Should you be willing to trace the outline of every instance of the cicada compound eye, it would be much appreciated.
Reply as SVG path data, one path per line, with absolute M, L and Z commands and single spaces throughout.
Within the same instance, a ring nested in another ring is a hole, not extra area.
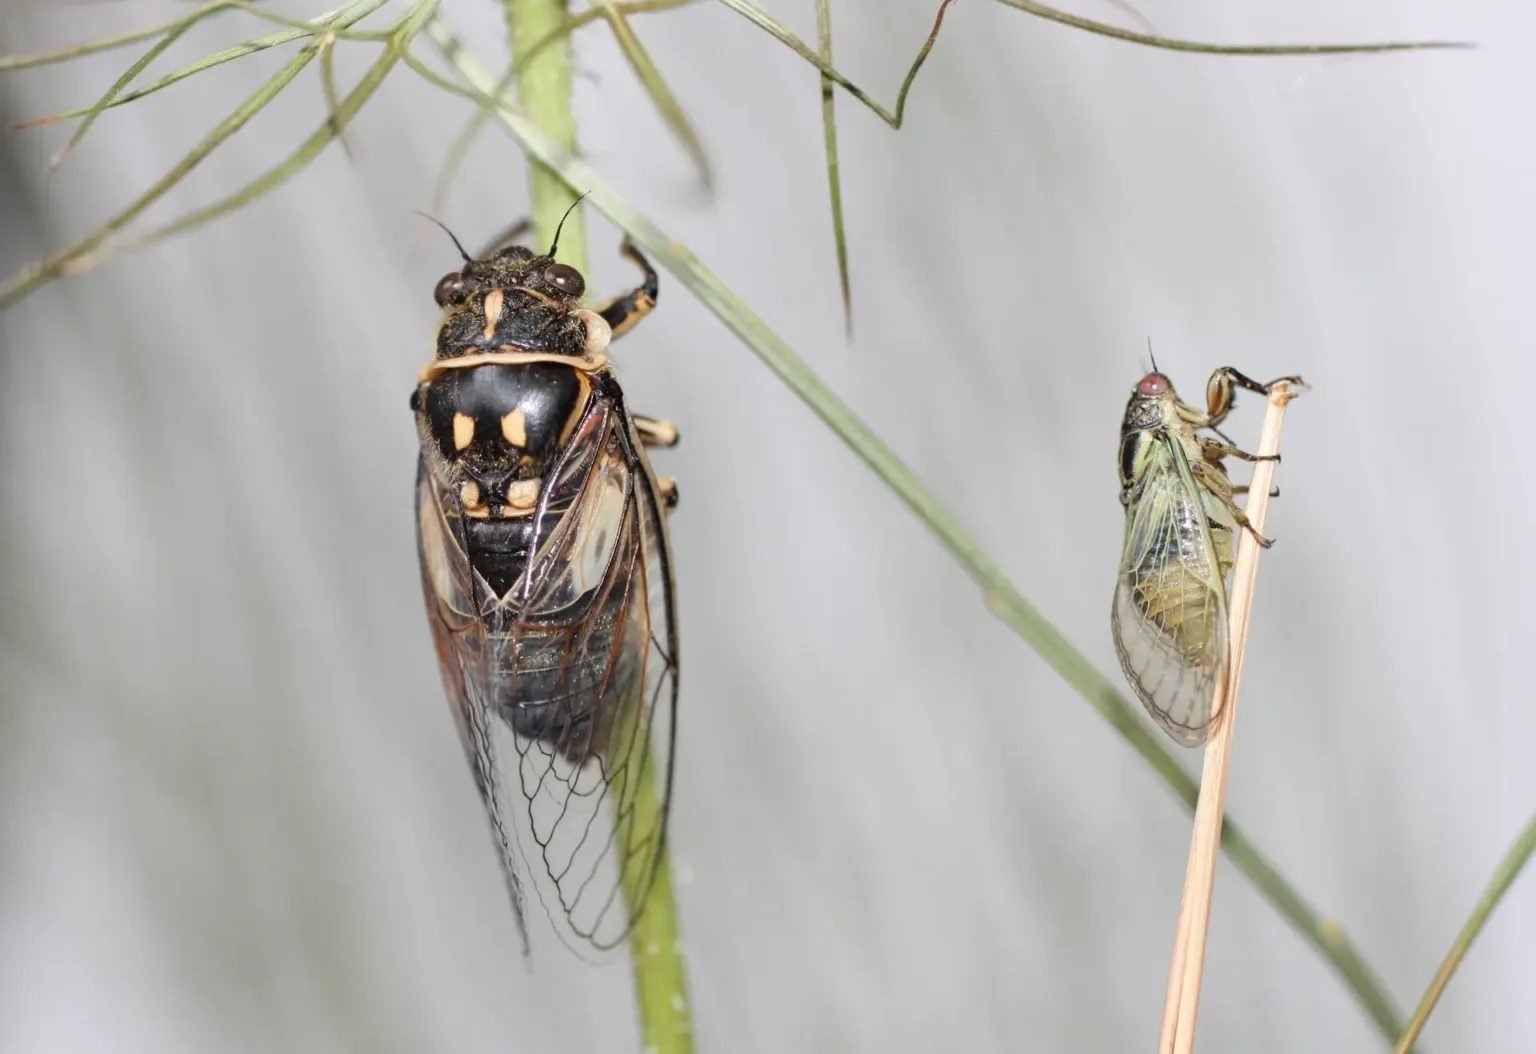
M 453 272 L 444 276 L 437 284 L 434 291 L 434 299 L 439 306 L 446 306 L 451 303 L 462 302 L 466 295 L 468 289 L 461 272 Z
M 552 263 L 545 271 L 543 277 L 546 283 L 560 292 L 572 298 L 578 298 L 584 293 L 585 287 L 584 279 L 578 270 L 568 265 L 559 263 Z
M 1166 377 L 1156 372 L 1145 375 L 1138 383 L 1137 392 L 1144 396 L 1153 397 L 1165 394 L 1169 389 L 1169 383 Z

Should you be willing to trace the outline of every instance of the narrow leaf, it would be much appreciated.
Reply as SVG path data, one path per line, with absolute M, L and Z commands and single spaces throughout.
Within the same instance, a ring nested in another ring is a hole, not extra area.
M 250 40 L 215 53 L 165 76 L 143 88 L 117 97 L 107 108 L 116 108 L 159 91 L 203 71 L 257 52 L 332 30 L 342 36 L 347 28 L 387 4 L 390 0 L 352 0 L 343 7 L 303 24 L 306 28 L 292 28 Z M 25 128 L 88 115 L 94 107 L 84 107 L 36 119 L 20 126 Z M 227 6 L 240 6 L 244 8 L 249 5 L 232 3 Z
M 619 2 L 592 7 L 568 18 L 559 26 L 533 44 L 521 58 L 521 62 L 526 64 L 536 57 L 544 48 L 569 35 L 583 26 L 607 17 L 606 9 L 610 7 L 625 16 L 636 14 L 673 10 L 696 3 L 701 0 L 628 0 L 628 2 Z
M 0 309 L 10 306 L 55 278 L 89 266 L 89 254 L 129 224 L 174 187 L 201 162 L 277 96 L 316 55 L 318 44 L 313 41 L 301 48 L 299 52 L 241 104 L 180 161 L 128 206 L 92 233 L 58 254 L 25 269 L 0 287 Z
M 1005 5 L 1046 20 L 1053 21 L 1092 33 L 1146 46 L 1178 51 L 1212 54 L 1258 56 L 1350 54 L 1476 47 L 1469 42 L 1409 42 L 1332 45 L 1225 45 L 1163 37 L 1129 30 L 1077 16 L 1031 0 L 997 0 Z
M 630 26 L 625 15 L 613 4 L 604 4 L 602 8 L 617 42 L 662 118 L 689 156 L 707 193 L 713 190 L 713 175 L 708 157 L 691 123 L 647 51 Z
M 954 0 L 942 0 L 930 33 L 911 66 L 898 93 L 894 114 L 888 111 L 865 92 L 846 78 L 752 0 L 718 0 L 724 5 L 742 15 L 788 47 L 861 102 L 892 128 L 899 129 L 902 125 L 908 93 L 937 39 L 946 10 Z
M 519 62 L 508 68 L 493 96 L 503 100 L 519 69 L 529 63 L 547 47 L 573 33 L 579 28 L 605 18 L 609 7 L 623 15 L 666 11 L 697 3 L 701 0 L 633 0 L 588 9 L 568 18 L 559 26 L 530 46 Z M 441 213 L 452 184 L 484 126 L 487 116 L 485 108 L 479 106 L 451 145 L 434 183 L 427 211 L 437 215 Z M 438 79 L 408 55 L 405 60 L 411 67 L 441 88 L 456 92 L 460 90 Z M 478 99 L 472 93 L 466 97 Z
M 841 188 L 835 109 L 834 83 L 824 72 L 820 78 L 823 128 L 831 210 L 838 270 L 844 311 L 846 335 L 851 339 L 852 329 L 851 298 L 847 245 Z M 823 63 L 830 67 L 832 63 L 832 38 L 830 0 L 815 0 L 818 26 L 818 54 Z
M 84 56 L 118 48 L 156 37 L 175 29 L 188 19 L 196 16 L 196 12 L 178 19 L 153 25 L 112 37 L 66 47 L 49 52 L 23 55 L 0 56 L 0 71 L 29 68 L 68 61 Z
M 329 116 L 329 124 L 348 159 L 353 159 L 352 151 L 342 131 L 344 121 L 339 112 L 334 71 L 334 57 L 336 38 L 335 33 L 328 33 L 321 39 L 320 58 L 320 75 L 322 91 Z
M 1493 912 L 1536 850 L 1536 815 L 1533 815 L 1500 862 L 1493 876 L 1428 987 L 1396 1048 L 1396 1054 L 1409 1054 L 1450 980 Z
M 311 163 L 331 141 L 342 139 L 344 129 L 376 91 L 437 7 L 437 0 L 424 0 L 403 21 L 381 57 L 373 63 L 353 90 L 338 101 L 326 121 L 283 161 L 236 192 L 213 204 L 199 209 L 130 241 L 91 255 L 89 266 L 96 266 L 108 259 L 142 249 L 172 237 L 206 225 L 244 207 L 290 180 Z M 85 269 L 77 266 L 71 272 Z
M 168 32 L 118 78 L 88 111 L 85 118 L 66 142 L 52 157 L 49 164 L 50 171 L 56 169 L 83 138 L 100 115 L 144 70 L 202 18 L 227 8 L 226 4 L 214 3 L 203 8 L 189 16 Z

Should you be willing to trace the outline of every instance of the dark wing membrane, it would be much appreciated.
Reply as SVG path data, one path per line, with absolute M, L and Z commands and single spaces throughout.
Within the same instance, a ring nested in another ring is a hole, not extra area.
M 475 612 L 473 574 L 461 540 L 451 528 L 424 460 L 418 464 L 417 497 L 417 540 L 424 595 L 444 686 L 474 782 L 482 798 L 525 954 L 529 951 L 524 892 L 505 818 L 505 793 L 497 762 L 485 689 L 485 628 Z
M 1213 701 L 1227 664 L 1227 616 L 1224 579 L 1223 541 L 1230 548 L 1230 532 L 1215 540 L 1207 521 L 1210 510 L 1174 442 L 1160 436 L 1127 506 L 1126 533 L 1112 612 L 1113 636 L 1123 671 L 1153 718 L 1177 741 L 1190 747 L 1204 742 L 1213 716 Z
M 573 936 L 599 949 L 610 949 L 627 937 L 660 863 L 672 772 L 677 660 L 671 559 L 657 489 L 627 415 L 613 397 L 598 394 L 543 488 L 534 529 L 533 554 L 520 585 L 505 599 L 511 618 L 489 639 L 494 663 L 509 671 L 513 680 L 501 694 L 501 715 L 517 735 L 517 779 L 542 867 L 534 866 L 534 883 L 552 917 L 565 919 Z

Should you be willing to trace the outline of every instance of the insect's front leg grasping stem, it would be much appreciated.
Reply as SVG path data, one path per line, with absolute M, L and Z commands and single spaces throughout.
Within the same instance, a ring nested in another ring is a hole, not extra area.
M 1219 853 L 1232 736 L 1260 546 L 1252 536 L 1263 526 L 1273 479 L 1286 404 L 1300 391 L 1285 382 L 1276 382 L 1267 392 L 1269 401 L 1258 448 L 1260 455 L 1250 486 L 1245 518 L 1254 529 L 1239 540 L 1229 604 L 1229 660 L 1225 681 L 1217 687 L 1216 723 L 1207 747 L 1165 1003 L 1158 1054 L 1192 1054 L 1217 857 Z

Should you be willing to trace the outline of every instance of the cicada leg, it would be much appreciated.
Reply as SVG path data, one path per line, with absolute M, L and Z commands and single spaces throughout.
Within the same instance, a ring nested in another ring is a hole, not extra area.
M 678 506 L 679 496 L 676 477 L 657 477 L 657 484 L 660 500 L 666 512 L 670 514 Z
M 1203 445 L 1203 456 L 1210 461 L 1218 461 L 1227 457 L 1234 457 L 1244 461 L 1253 462 L 1271 461 L 1277 463 L 1281 463 L 1281 455 L 1277 453 L 1272 455 L 1258 455 L 1247 452 L 1230 443 L 1218 443 L 1207 440 Z
M 1273 545 L 1273 540 L 1266 537 L 1259 533 L 1248 518 L 1245 512 L 1234 502 L 1230 501 L 1225 503 L 1237 523 L 1250 534 L 1262 548 L 1267 549 Z
M 1247 494 L 1251 489 L 1248 484 L 1234 486 L 1233 491 L 1234 496 L 1240 494 Z M 1269 497 L 1276 498 L 1280 496 L 1280 490 L 1277 485 L 1272 487 L 1269 493 Z
M 1261 394 L 1267 395 L 1275 386 L 1283 383 L 1301 387 L 1304 383 L 1299 376 L 1289 376 L 1276 379 L 1266 384 L 1255 381 L 1232 367 L 1222 367 L 1214 371 L 1207 383 L 1207 422 L 1205 427 L 1216 428 L 1230 413 L 1234 404 L 1234 388 L 1238 387 Z
M 642 283 L 629 293 L 616 297 L 595 309 L 608 323 L 612 331 L 612 338 L 616 339 L 631 329 L 655 307 L 659 286 L 659 276 L 650 263 L 627 238 L 621 247 L 621 253 L 638 266 L 644 274 Z
M 1196 480 L 1222 502 L 1237 524 L 1250 533 L 1260 546 L 1267 549 L 1272 546 L 1273 541 L 1260 534 L 1253 526 L 1243 509 L 1233 500 L 1234 488 L 1217 460 L 1210 460 L 1210 452 L 1216 446 L 1209 443 L 1205 448 L 1207 460 L 1191 464 L 1191 471 Z
M 676 425 L 668 421 L 639 414 L 632 414 L 632 420 L 640 440 L 645 446 L 669 448 L 675 446 L 679 442 L 680 436 Z

